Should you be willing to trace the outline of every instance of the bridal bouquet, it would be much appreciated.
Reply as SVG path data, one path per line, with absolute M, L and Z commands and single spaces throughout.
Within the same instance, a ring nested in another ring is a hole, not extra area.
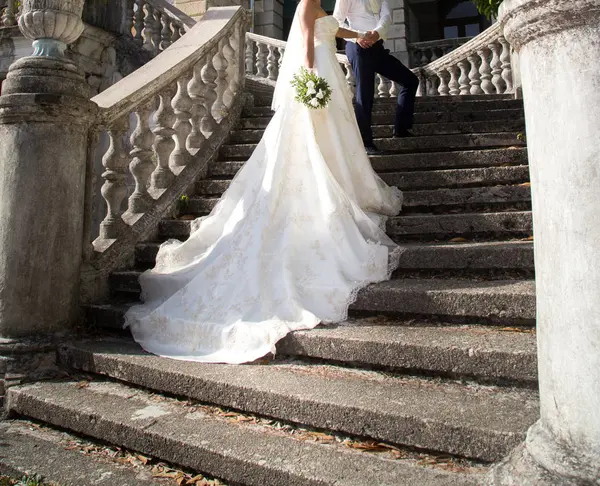
M 293 78 L 291 84 L 296 89 L 296 94 L 295 99 L 299 102 L 310 108 L 315 109 L 324 108 L 330 100 L 332 91 L 329 85 L 325 79 L 310 71 L 303 67 Z

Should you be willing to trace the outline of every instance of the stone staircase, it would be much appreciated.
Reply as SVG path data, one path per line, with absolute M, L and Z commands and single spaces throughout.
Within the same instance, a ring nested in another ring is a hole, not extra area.
M 405 210 L 388 224 L 388 234 L 407 249 L 392 280 L 363 289 L 347 323 L 294 333 L 279 343 L 277 357 L 242 366 L 187 363 L 147 355 L 121 330 L 123 313 L 139 296 L 138 275 L 152 266 L 160 243 L 169 238 L 185 239 L 189 235 L 190 217 L 208 213 L 259 141 L 272 113 L 266 105 L 247 106 L 237 127 L 210 168 L 210 178 L 198 181 L 185 215 L 161 221 L 154 239 L 137 244 L 134 267 L 111 275 L 112 301 L 86 307 L 87 323 L 98 335 L 62 344 L 57 355 L 68 373 L 88 373 L 85 387 L 76 379 L 13 387 L 8 392 L 8 406 L 12 413 L 140 452 L 218 477 L 233 484 L 262 485 L 426 485 L 481 484 L 489 464 L 499 461 L 524 439 L 525 431 L 538 418 L 534 270 L 528 174 L 522 102 L 501 96 L 419 98 L 413 139 L 391 139 L 394 101 L 377 99 L 374 118 L 376 144 L 387 153 L 370 158 L 374 167 L 388 183 L 405 190 Z

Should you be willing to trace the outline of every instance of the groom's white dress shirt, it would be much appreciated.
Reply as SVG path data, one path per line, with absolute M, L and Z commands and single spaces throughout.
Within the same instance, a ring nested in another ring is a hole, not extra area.
M 386 40 L 388 29 L 392 21 L 388 0 L 337 0 L 333 15 L 342 28 L 345 20 L 348 20 L 348 24 L 352 30 L 361 31 L 377 31 L 382 40 Z

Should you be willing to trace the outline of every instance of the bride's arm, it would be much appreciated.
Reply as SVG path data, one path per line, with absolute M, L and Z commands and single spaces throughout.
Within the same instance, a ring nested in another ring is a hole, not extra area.
M 305 67 L 311 70 L 314 66 L 314 29 L 317 16 L 316 9 L 312 8 L 308 1 L 300 3 L 298 7 L 301 9 L 300 14 L 300 25 L 302 33 L 303 33 L 305 49 Z

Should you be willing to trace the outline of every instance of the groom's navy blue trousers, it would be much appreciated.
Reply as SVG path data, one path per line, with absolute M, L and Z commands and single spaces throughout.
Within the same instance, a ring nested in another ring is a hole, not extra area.
M 364 49 L 354 42 L 346 42 L 346 53 L 352 67 L 356 83 L 355 113 L 364 144 L 369 145 L 373 143 L 372 129 L 371 124 L 375 85 L 375 72 L 401 85 L 398 97 L 394 129 L 396 134 L 412 127 L 414 114 L 415 98 L 419 82 L 417 77 L 385 48 L 381 39 L 368 49 Z

